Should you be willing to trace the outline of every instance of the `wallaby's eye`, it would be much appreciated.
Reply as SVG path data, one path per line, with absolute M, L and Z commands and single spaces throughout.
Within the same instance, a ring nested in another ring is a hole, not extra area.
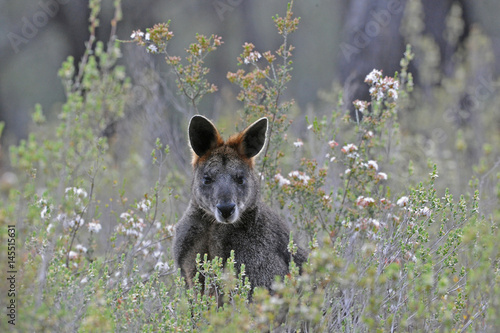
M 235 179 L 236 183 L 240 185 L 243 185 L 245 182 L 245 178 L 242 176 L 236 176 Z
M 210 177 L 206 175 L 203 178 L 203 183 L 204 185 L 208 185 L 212 183 L 213 181 L 214 180 Z

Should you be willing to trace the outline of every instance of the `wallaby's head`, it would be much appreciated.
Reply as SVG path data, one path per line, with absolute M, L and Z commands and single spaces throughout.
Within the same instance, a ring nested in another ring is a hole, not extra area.
M 210 215 L 214 216 L 217 222 L 224 223 L 232 223 L 237 222 L 245 210 L 255 205 L 258 195 L 259 181 L 253 171 L 254 159 L 261 151 L 265 144 L 268 122 L 267 118 L 261 118 L 241 132 L 230 137 L 227 141 L 223 140 L 213 123 L 203 116 L 197 115 L 191 119 L 188 132 L 190 144 L 193 152 L 193 159 L 194 175 L 192 187 L 193 199 L 196 204 Z

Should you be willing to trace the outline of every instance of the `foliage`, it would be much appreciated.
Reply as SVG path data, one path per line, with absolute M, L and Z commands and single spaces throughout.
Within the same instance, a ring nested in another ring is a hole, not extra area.
M 308 129 L 291 144 L 287 141 L 292 101 L 282 101 L 283 92 L 291 78 L 293 46 L 289 45 L 289 35 L 297 29 L 299 20 L 293 17 L 291 2 L 284 17 L 273 18 L 283 42 L 276 51 L 258 52 L 252 43 L 245 43 L 237 64 L 245 68 L 226 76 L 239 87 L 244 124 L 264 115 L 270 118 L 269 143 L 257 168 L 261 173 L 267 200 L 296 226 L 289 247 L 292 252 L 297 242 L 308 240 L 310 256 L 301 273 L 292 261 L 289 276 L 275 282 L 273 293 L 257 288 L 249 301 L 250 285 L 243 269 L 237 271 L 233 255 L 225 262 L 197 257 L 198 275 L 204 278 L 189 290 L 174 267 L 170 250 L 173 227 L 182 210 L 177 169 L 168 167 L 170 148 L 157 140 L 147 165 L 138 163 L 136 153 L 118 163 L 114 157 L 114 124 L 126 119 L 129 109 L 137 107 L 129 96 L 134 85 L 118 62 L 121 52 L 113 31 L 107 46 L 95 40 L 100 1 L 91 1 L 90 36 L 85 55 L 77 68 L 69 57 L 59 72 L 67 97 L 57 120 L 49 123 L 38 106 L 32 116 L 37 127 L 27 140 L 11 148 L 11 160 L 20 180 L 0 203 L 3 236 L 7 225 L 16 220 L 18 251 L 18 331 L 200 331 L 215 332 L 284 330 L 289 331 L 491 331 L 500 325 L 500 267 L 498 213 L 481 209 L 479 183 L 471 182 L 471 190 L 458 198 L 437 187 L 438 166 L 430 162 L 425 176 L 415 181 L 414 164 L 400 158 L 401 140 L 398 118 L 411 98 L 413 83 L 408 67 L 413 55 L 409 46 L 403 58 L 401 73 L 385 77 L 377 69 L 367 75 L 372 100 L 353 102 L 355 119 L 342 115 L 342 98 L 328 115 L 307 117 Z M 131 40 L 153 54 L 162 54 L 177 78 L 178 91 L 188 99 L 194 111 L 202 97 L 217 90 L 208 80 L 204 59 L 223 43 L 218 36 L 197 35 L 184 58 L 171 55 L 166 46 L 173 36 L 168 23 L 132 32 Z M 117 0 L 113 28 L 120 19 L 120 4 Z M 149 184 L 144 174 L 155 174 L 155 181 Z M 396 178 L 408 175 L 403 187 Z

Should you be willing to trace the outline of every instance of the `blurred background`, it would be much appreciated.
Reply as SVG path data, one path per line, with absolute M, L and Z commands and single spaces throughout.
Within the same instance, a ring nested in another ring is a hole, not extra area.
M 406 141 L 409 158 L 425 160 L 431 158 L 442 161 L 444 171 L 455 173 L 456 189 L 463 189 L 473 172 L 486 173 L 496 160 L 500 122 L 497 99 L 500 49 L 500 3 L 496 0 L 317 0 L 313 1 L 296 1 L 293 13 L 301 18 L 298 31 L 290 37 L 290 43 L 295 45 L 293 78 L 287 88 L 285 99 L 295 99 L 293 133 L 300 133 L 305 127 L 305 115 L 320 115 L 330 112 L 338 94 L 342 92 L 344 112 L 349 113 L 354 99 L 369 99 L 368 88 L 362 80 L 374 68 L 381 69 L 385 75 L 393 75 L 400 67 L 400 61 L 408 43 L 412 44 L 416 56 L 411 66 L 416 88 L 409 104 L 399 116 L 404 145 Z M 62 85 L 57 75 L 62 62 L 71 54 L 77 61 L 83 54 L 88 36 L 88 1 L 75 0 L 3 1 L 0 5 L 0 120 L 6 123 L 1 140 L 0 175 L 8 170 L 7 146 L 28 137 L 35 103 L 40 103 L 49 122 L 55 119 L 65 99 Z M 214 119 L 232 114 L 241 107 L 235 98 L 239 90 L 226 79 L 227 72 L 237 70 L 236 59 L 244 42 L 252 42 L 260 52 L 275 49 L 282 43 L 271 18 L 276 14 L 284 15 L 287 1 L 241 0 L 132 1 L 123 0 L 123 19 L 117 27 L 118 39 L 129 40 L 132 31 L 170 20 L 175 36 L 170 45 L 171 54 L 181 55 L 197 33 L 221 35 L 225 44 L 205 61 L 211 69 L 209 79 L 219 87 L 218 92 L 204 99 L 199 111 Z M 127 119 L 140 119 L 148 129 L 151 143 L 160 136 L 171 146 L 181 166 L 190 162 L 185 156 L 184 125 L 190 116 L 175 93 L 175 80 L 161 57 L 148 54 L 133 44 L 122 44 L 122 61 L 134 83 L 156 96 L 155 104 L 137 103 Z M 97 36 L 104 41 L 108 41 L 113 10 L 113 1 L 104 1 Z M 160 88 L 153 90 L 150 83 L 142 83 L 147 69 L 156 74 Z M 484 162 L 484 171 L 473 169 Z

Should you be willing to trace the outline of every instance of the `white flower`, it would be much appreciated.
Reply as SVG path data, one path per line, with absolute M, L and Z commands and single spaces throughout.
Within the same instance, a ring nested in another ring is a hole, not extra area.
M 134 220 L 132 215 L 126 212 L 125 212 L 120 215 L 120 218 L 128 222 L 133 222 L 133 220 Z
M 68 255 L 68 256 L 70 260 L 74 260 L 78 258 L 78 253 L 73 251 L 70 251 Z
M 346 175 L 350 174 L 351 170 L 352 169 L 346 169 L 344 173 L 346 174 L 344 175 Z
M 75 219 L 73 219 L 68 222 L 68 226 L 72 228 L 78 227 L 82 226 L 85 222 L 83 218 L 82 219 L 80 215 L 78 215 L 73 218 Z
M 371 131 L 369 131 L 366 133 L 366 137 L 368 138 L 372 138 L 374 135 L 375 134 Z
M 89 223 L 88 224 L 87 226 L 89 231 L 90 232 L 98 233 L 102 228 L 101 224 L 97 222 L 94 221 Z
M 431 215 L 431 211 L 426 205 L 424 208 L 420 209 L 419 213 L 420 213 L 421 217 L 422 216 L 430 217 Z
M 314 127 L 313 126 L 311 123 L 310 125 L 308 125 L 307 129 L 310 130 Z
M 78 252 L 82 253 L 86 253 L 87 252 L 87 248 L 83 246 L 80 244 L 79 244 L 75 246 L 75 248 Z
M 40 214 L 42 219 L 49 218 L 50 218 L 50 213 L 49 208 L 48 206 L 44 206 Z
M 407 206 L 409 201 L 409 197 L 405 196 L 402 197 L 397 201 L 397 205 L 401 207 L 403 207 Z
M 369 222 L 374 228 L 379 229 L 381 224 L 378 220 L 370 218 L 369 221 Z
M 381 88 L 377 86 L 378 87 L 372 87 L 369 89 L 369 93 L 376 96 L 376 100 L 379 101 L 384 97 L 384 93 L 382 89 Z
M 158 51 L 158 47 L 157 49 L 156 45 L 149 45 L 147 49 L 148 52 L 151 53 L 156 53 Z
M 357 100 L 353 102 L 353 106 L 354 105 L 356 110 L 362 113 L 365 111 L 368 105 L 369 104 L 365 101 Z
M 150 40 L 150 33 L 146 33 L 145 35 L 145 39 L 148 40 Z
M 291 171 L 288 176 L 294 178 L 298 178 L 298 179 L 303 181 L 305 185 L 310 179 L 310 177 L 304 173 L 303 172 L 295 171 Z
M 386 173 L 382 172 L 381 172 L 377 174 L 377 178 L 380 180 L 387 180 L 388 177 Z
M 377 162 L 373 160 L 369 160 L 367 164 L 367 167 L 370 169 L 375 169 L 373 170 L 378 171 L 378 166 Z
M 347 154 L 347 153 L 351 153 L 358 150 L 358 147 L 355 145 L 351 143 L 346 145 L 340 150 L 344 153 Z
M 381 71 L 374 69 L 373 68 L 372 72 L 367 75 L 365 79 L 365 82 L 369 84 L 373 84 L 374 82 L 378 82 L 382 75 Z
M 297 139 L 297 141 L 293 143 L 295 147 L 300 148 L 298 147 L 302 147 L 304 143 L 301 141 L 303 140 Z
M 82 284 L 84 284 L 88 282 L 88 281 L 87 277 L 85 277 L 79 282 Z
M 84 189 L 73 187 L 69 187 L 65 189 L 65 193 L 69 193 L 68 192 L 72 193 L 78 197 L 81 198 L 85 198 L 89 195 L 87 193 Z
M 291 184 L 290 180 L 289 180 L 284 177 L 279 173 L 274 176 L 274 177 L 276 181 L 277 181 L 279 186 L 281 187 L 285 185 L 289 185 Z
M 174 235 L 175 229 L 174 225 L 167 225 L 167 227 L 166 228 L 169 234 L 170 235 Z
M 140 211 L 146 212 L 150 209 L 151 205 L 151 201 L 146 199 L 143 199 L 143 200 L 137 203 L 137 209 L 142 210 Z
M 244 62 L 245 64 L 254 63 L 259 59 L 261 58 L 261 54 L 259 52 L 255 51 L 251 52 L 250 52 L 248 56 L 244 59 Z
M 356 205 L 362 208 L 364 208 L 375 204 L 375 200 L 373 198 L 369 197 L 359 196 L 356 201 Z
M 388 92 L 388 96 L 394 99 L 395 100 L 399 99 L 398 98 L 398 93 L 396 89 L 389 89 Z
M 46 230 L 48 234 L 49 232 L 50 234 L 51 229 L 55 226 L 51 223 L 48 224 L 50 225 L 48 225 Z
M 164 263 L 160 261 L 159 260 L 155 266 L 155 270 L 163 271 L 167 271 L 169 269 L 169 265 L 166 263 Z
M 131 39 L 135 39 L 136 36 L 136 32 L 133 32 L 130 36 Z

